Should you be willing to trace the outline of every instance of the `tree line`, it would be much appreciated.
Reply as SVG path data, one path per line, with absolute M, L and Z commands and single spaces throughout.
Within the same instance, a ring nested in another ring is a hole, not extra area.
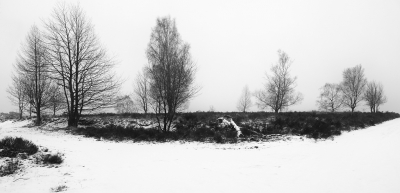
M 384 93 L 382 84 L 375 81 L 368 82 L 365 76 L 364 71 L 361 65 L 357 65 L 353 67 L 348 68 L 343 71 L 343 79 L 341 83 L 327 83 L 321 88 L 321 92 L 317 104 L 320 110 L 328 111 L 333 112 L 340 110 L 344 108 L 350 108 L 351 112 L 354 112 L 355 109 L 363 100 L 369 108 L 371 113 L 375 113 L 379 111 L 379 107 L 388 101 Z
M 382 84 L 375 81 L 368 82 L 365 77 L 364 70 L 361 65 L 357 65 L 354 67 L 348 68 L 343 71 L 343 80 L 339 83 L 327 83 L 321 88 L 321 92 L 317 101 L 318 110 L 333 112 L 349 108 L 353 113 L 363 100 L 369 108 L 371 113 L 375 113 L 378 112 L 381 105 L 387 102 L 387 99 L 384 93 Z M 290 106 L 300 103 L 303 99 L 302 93 L 296 93 L 295 90 L 297 77 L 290 76 L 290 69 L 292 62 L 287 54 L 280 50 L 278 52 L 279 58 L 277 63 L 271 67 L 271 74 L 266 74 L 267 81 L 264 85 L 264 88 L 253 93 L 256 99 L 256 105 L 261 109 L 271 109 L 276 113 L 278 113 Z M 239 99 L 237 109 L 242 112 L 247 112 L 252 105 L 251 96 L 248 86 L 245 86 Z
M 21 118 L 24 111 L 36 114 L 36 124 L 41 125 L 41 115 L 43 111 L 51 111 L 54 115 L 60 111 L 66 113 L 68 117 L 68 126 L 76 127 L 83 112 L 90 112 L 107 107 L 115 107 L 118 113 L 142 111 L 145 115 L 150 112 L 154 114 L 157 120 L 159 129 L 163 131 L 169 131 L 178 113 L 187 108 L 191 99 L 202 89 L 194 83 L 197 67 L 193 61 L 190 52 L 190 44 L 182 40 L 177 28 L 175 20 L 168 17 L 157 18 L 155 27 L 151 31 L 149 42 L 145 51 L 148 62 L 136 76 L 133 86 L 133 94 L 122 96 L 118 95 L 121 82 L 113 71 L 115 63 L 107 54 L 106 50 L 100 45 L 99 40 L 94 31 L 94 26 L 87 18 L 84 11 L 78 6 L 66 3 L 57 5 L 50 18 L 44 21 L 42 30 L 36 26 L 32 27 L 28 34 L 14 65 L 15 71 L 12 77 L 12 85 L 8 88 L 9 98 L 18 107 Z M 262 89 L 252 93 L 246 85 L 237 104 L 237 109 L 246 113 L 253 104 L 251 100 L 252 95 L 256 98 L 256 105 L 261 109 L 272 109 L 276 114 L 303 101 L 303 95 L 295 90 L 297 83 L 297 77 L 290 76 L 290 68 L 293 62 L 286 52 L 278 50 L 278 60 L 270 69 L 271 73 L 266 74 L 267 81 Z M 363 68 L 359 65 L 343 71 L 343 81 L 338 84 L 326 84 L 321 90 L 320 98 L 317 102 L 320 109 L 333 112 L 345 107 L 350 107 L 352 112 L 361 101 L 366 101 L 372 112 L 377 112 L 382 104 L 386 102 L 382 84 L 375 82 L 366 83 Z

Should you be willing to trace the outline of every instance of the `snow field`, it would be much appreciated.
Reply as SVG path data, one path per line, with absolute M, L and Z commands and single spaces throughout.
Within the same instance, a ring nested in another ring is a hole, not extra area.
M 343 134 L 330 140 L 316 142 L 310 139 L 303 139 L 296 137 L 286 141 L 266 142 L 262 143 L 214 144 L 178 142 L 160 143 L 142 143 L 97 141 L 94 139 L 66 134 L 62 131 L 54 132 L 43 131 L 33 128 L 21 127 L 28 122 L 9 122 L 0 123 L 0 136 L 21 136 L 39 145 L 46 147 L 51 151 L 65 153 L 64 162 L 59 168 L 40 167 L 33 165 L 28 165 L 23 172 L 15 175 L 0 178 L 0 192 L 49 192 L 53 188 L 63 185 L 68 187 L 65 192 L 279 192 L 400 192 L 400 152 L 400 118 L 375 126 Z

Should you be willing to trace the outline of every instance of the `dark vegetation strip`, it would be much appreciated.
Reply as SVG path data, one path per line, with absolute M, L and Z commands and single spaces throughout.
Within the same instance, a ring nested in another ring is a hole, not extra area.
M 81 123 L 88 126 L 80 127 L 72 132 L 76 134 L 84 135 L 88 137 L 101 138 L 109 140 L 157 141 L 172 141 L 179 140 L 209 142 L 226 143 L 232 143 L 237 142 L 235 130 L 217 128 L 217 118 L 226 115 L 232 116 L 234 121 L 240 126 L 244 136 L 241 140 L 268 140 L 267 136 L 288 134 L 304 136 L 315 139 L 328 138 L 336 135 L 340 135 L 342 131 L 347 131 L 360 129 L 400 117 L 399 114 L 390 112 L 380 113 L 349 112 L 331 113 L 301 112 L 289 112 L 276 115 L 274 113 L 262 112 L 238 113 L 204 112 L 196 112 L 194 113 L 184 113 L 179 115 L 176 125 L 176 130 L 169 132 L 163 132 L 154 128 L 148 129 L 133 127 L 129 127 L 125 128 L 119 125 L 110 124 L 104 127 L 100 127 L 92 126 L 90 121 L 83 119 Z M 131 118 L 136 119 L 147 119 L 155 116 L 151 114 L 145 115 L 137 113 L 135 114 L 116 114 L 106 113 L 108 114 L 85 115 L 86 118 L 95 117 L 111 119 Z

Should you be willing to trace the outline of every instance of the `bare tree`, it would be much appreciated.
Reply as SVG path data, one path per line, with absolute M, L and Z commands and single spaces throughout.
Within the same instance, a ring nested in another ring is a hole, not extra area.
M 65 98 L 68 112 L 68 126 L 77 127 L 83 110 L 92 111 L 109 105 L 114 102 L 115 95 L 118 91 L 120 84 L 112 70 L 115 64 L 106 56 L 106 50 L 102 48 L 94 32 L 93 25 L 87 20 L 84 11 L 78 6 L 61 4 L 55 8 L 51 19 L 45 24 L 48 32 L 47 36 L 53 74 L 53 78 L 59 82 Z
M 134 113 L 138 112 L 138 108 L 135 105 L 132 99 L 127 95 L 123 96 L 121 96 L 117 98 L 117 102 L 115 108 L 118 114 L 119 113 Z
M 139 72 L 134 83 L 134 96 L 135 100 L 140 106 L 144 113 L 145 114 L 147 114 L 149 110 L 149 102 L 150 88 L 150 84 L 149 75 L 147 71 L 146 73 L 146 68 L 144 68 L 142 73 Z
M 343 104 L 348 107 L 351 108 L 351 112 L 354 112 L 354 110 L 357 106 L 359 102 L 363 101 L 363 95 L 367 81 L 365 77 L 364 76 L 364 70 L 361 65 L 357 65 L 356 67 L 350 68 L 344 70 L 343 75 L 342 89 L 344 98 L 343 99 Z
M 16 65 L 17 72 L 25 77 L 24 86 L 24 91 L 29 104 L 30 113 L 32 109 L 36 115 L 36 125 L 41 125 L 41 112 L 49 107 L 49 103 L 51 91 L 50 88 L 51 81 L 48 75 L 48 70 L 49 66 L 46 60 L 47 54 L 47 50 L 43 35 L 37 27 L 33 26 L 30 31 L 26 39 L 26 43 L 23 47 L 22 53 L 18 57 Z
M 65 108 L 65 99 L 61 91 L 59 86 L 56 84 L 52 84 L 50 89 L 51 91 L 49 103 L 49 109 L 53 112 L 53 116 L 55 116 L 57 112 Z
M 248 86 L 247 85 L 243 88 L 242 92 L 241 97 L 240 97 L 237 105 L 237 109 L 242 112 L 246 112 L 252 105 L 251 97 L 251 93 Z
M 158 121 L 160 129 L 164 131 L 169 131 L 173 120 L 174 120 L 176 113 L 183 110 L 187 107 L 189 100 L 194 97 L 199 90 L 199 88 L 194 86 L 194 82 L 196 67 L 191 58 L 189 44 L 182 41 L 176 27 L 175 20 L 173 20 L 169 17 L 157 18 L 156 27 L 152 29 L 150 41 L 146 52 L 149 64 L 148 70 L 150 79 L 150 100 Z
M 213 105 L 211 105 L 208 111 L 209 112 L 215 112 L 215 109 Z
M 343 97 L 342 90 L 339 84 L 333 84 L 327 83 L 321 88 L 320 99 L 316 101 L 318 105 L 320 110 L 328 111 L 330 112 L 334 112 L 338 110 L 342 107 L 343 101 Z
M 13 75 L 12 78 L 12 84 L 8 87 L 7 91 L 9 95 L 8 97 L 13 104 L 17 106 L 18 106 L 19 114 L 19 118 L 22 119 L 23 112 L 26 105 L 26 96 L 24 92 L 24 81 L 21 75 Z
M 387 99 L 383 91 L 383 85 L 374 81 L 367 83 L 366 89 L 364 95 L 364 99 L 367 103 L 367 104 L 370 108 L 371 113 L 373 112 L 375 113 L 379 111 L 379 106 L 387 102 Z
M 292 62 L 289 57 L 284 51 L 278 50 L 279 59 L 277 63 L 271 67 L 272 75 L 267 75 L 267 82 L 264 86 L 264 89 L 257 92 L 255 94 L 257 101 L 256 103 L 259 108 L 264 109 L 271 107 L 274 112 L 277 113 L 283 109 L 296 104 L 300 103 L 303 99 L 302 93 L 295 93 L 295 90 L 297 77 L 291 77 L 289 73 Z

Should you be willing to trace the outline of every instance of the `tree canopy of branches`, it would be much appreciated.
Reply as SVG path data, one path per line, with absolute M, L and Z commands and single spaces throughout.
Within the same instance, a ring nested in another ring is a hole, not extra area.
M 139 104 L 145 115 L 146 114 L 147 114 L 149 110 L 149 100 L 150 88 L 150 84 L 149 75 L 147 71 L 146 73 L 146 68 L 144 68 L 142 73 L 138 73 L 134 83 L 134 98 L 137 103 L 138 104 Z
M 361 65 L 354 66 L 356 67 L 345 69 L 343 72 L 343 80 L 342 84 L 343 98 L 343 104 L 348 107 L 351 108 L 351 111 L 354 112 L 354 110 L 357 106 L 359 102 L 363 101 L 363 95 L 367 81 L 365 77 L 364 76 L 364 70 Z
M 7 91 L 9 95 L 8 97 L 12 103 L 13 104 L 17 106 L 18 106 L 19 113 L 19 118 L 22 119 L 23 112 L 26 104 L 26 96 L 24 92 L 24 81 L 22 77 L 22 75 L 13 75 L 12 78 L 12 83 L 7 89 Z
M 342 90 L 339 84 L 333 84 L 327 83 L 321 88 L 320 99 L 316 101 L 318 105 L 320 110 L 331 112 L 334 112 L 338 110 L 342 107 L 343 101 L 343 97 Z
M 83 110 L 95 110 L 111 104 L 114 100 L 116 94 L 120 84 L 112 71 L 115 63 L 107 57 L 105 49 L 102 48 L 94 32 L 93 25 L 88 21 L 84 12 L 79 6 L 61 4 L 55 8 L 51 18 L 46 24 L 47 32 L 47 37 L 53 74 L 53 79 L 60 83 L 66 101 L 68 113 L 68 126 L 72 126 L 77 127 L 81 115 Z
M 237 105 L 237 109 L 242 112 L 246 112 L 252 105 L 251 97 L 251 93 L 248 86 L 247 85 L 243 88 L 242 92 L 241 97 L 240 97 Z
M 22 53 L 18 55 L 18 57 L 16 65 L 17 73 L 25 77 L 23 82 L 24 84 L 24 92 L 27 97 L 29 105 L 33 107 L 34 113 L 36 113 L 36 124 L 39 125 L 41 124 L 41 111 L 49 107 L 49 103 L 51 91 L 50 87 L 51 81 L 49 75 L 49 66 L 47 60 L 47 50 L 43 35 L 36 26 L 33 26 L 30 31 L 27 37 L 26 42 L 23 47 Z
M 264 86 L 264 89 L 257 92 L 255 94 L 257 101 L 256 103 L 258 107 L 262 109 L 267 109 L 269 106 L 276 113 L 290 106 L 300 103 L 303 99 L 302 93 L 295 93 L 295 90 L 297 77 L 290 77 L 290 69 L 292 61 L 288 55 L 284 51 L 278 50 L 279 59 L 277 64 L 272 66 L 271 69 L 272 75 L 267 75 L 267 82 Z
M 149 65 L 148 70 L 150 81 L 150 99 L 151 105 L 156 114 L 160 129 L 164 131 L 169 131 L 173 120 L 177 112 L 186 108 L 189 101 L 199 91 L 198 87 L 194 86 L 194 82 L 196 67 L 191 58 L 189 44 L 182 41 L 176 27 L 175 20 L 173 20 L 169 17 L 157 18 L 156 26 L 152 29 L 151 36 L 146 53 Z
M 370 111 L 375 113 L 379 111 L 379 106 L 387 102 L 387 99 L 383 91 L 383 85 L 374 81 L 367 83 L 366 89 L 364 95 L 364 100 L 368 103 L 366 104 L 370 107 Z

